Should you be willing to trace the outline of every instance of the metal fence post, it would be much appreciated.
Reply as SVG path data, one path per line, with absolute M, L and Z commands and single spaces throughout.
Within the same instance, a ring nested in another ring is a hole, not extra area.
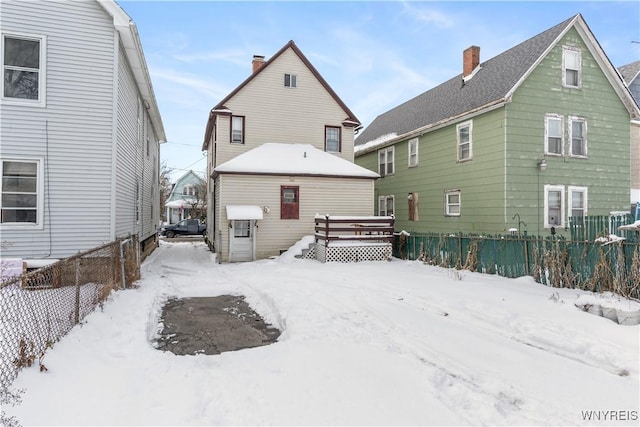
M 79 324 L 80 304 L 80 262 L 82 258 L 78 257 L 75 262 L 75 314 L 74 321 L 75 319 L 75 324 Z

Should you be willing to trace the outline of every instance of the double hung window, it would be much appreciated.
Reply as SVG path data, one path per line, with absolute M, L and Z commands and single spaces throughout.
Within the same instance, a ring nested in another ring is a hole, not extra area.
M 44 38 L 12 35 L 3 34 L 2 39 L 2 65 L 3 69 L 2 90 L 2 99 L 43 104 L 44 100 L 43 82 L 44 64 Z
M 0 206 L 1 210 L 0 223 L 5 224 L 30 225 L 42 225 L 41 188 L 41 162 L 37 160 L 1 160 L 0 165 L 2 178 L 0 186 L 1 196 Z

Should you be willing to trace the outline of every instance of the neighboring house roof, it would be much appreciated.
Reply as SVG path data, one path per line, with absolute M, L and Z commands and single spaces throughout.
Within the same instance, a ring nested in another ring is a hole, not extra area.
M 262 72 L 288 49 L 291 49 L 300 59 L 330 95 L 343 110 L 347 117 L 343 120 L 343 124 L 357 128 L 362 125 L 359 120 L 340 98 L 296 45 L 292 39 L 285 45 L 278 52 L 261 66 L 258 70 L 253 73 L 213 108 L 210 113 L 205 133 L 202 150 L 206 150 L 210 139 L 214 124 L 214 116 L 217 114 L 231 114 L 232 112 L 224 105 L 230 100 L 257 76 Z
M 283 175 L 364 178 L 372 179 L 379 178 L 378 174 L 334 155 L 320 150 L 309 144 L 299 144 L 265 143 L 220 165 L 214 169 L 213 175 L 224 174 L 278 175 Z
M 150 77 L 136 25 L 125 11 L 113 0 L 98 0 L 97 2 L 113 19 L 113 23 L 120 36 L 120 41 L 124 47 L 126 56 L 133 72 L 136 83 L 146 107 L 149 111 L 151 119 L 152 125 L 161 144 L 167 140 L 158 106 L 156 100 Z
M 640 74 L 640 61 L 636 61 L 629 64 L 624 65 L 618 68 L 618 70 L 627 84 L 631 84 Z
M 356 155 L 363 154 L 386 145 L 390 145 L 399 140 L 422 133 L 455 120 L 508 102 L 515 91 L 555 45 L 571 28 L 576 28 L 630 112 L 640 114 L 629 92 L 622 83 L 618 74 L 579 13 L 573 17 L 480 64 L 474 71 L 472 78 L 463 80 L 462 74 L 380 115 L 357 136 L 356 143 Z M 366 144 L 377 139 L 375 144 Z
M 192 185 L 195 183 L 201 183 L 203 186 L 206 182 L 203 177 L 196 173 L 192 170 L 190 170 L 176 180 L 175 184 L 173 186 L 166 203 L 167 207 L 174 207 L 169 205 L 169 203 L 175 201 L 184 200 L 186 195 L 186 199 L 193 199 L 193 196 L 183 194 L 184 187 L 188 185 Z

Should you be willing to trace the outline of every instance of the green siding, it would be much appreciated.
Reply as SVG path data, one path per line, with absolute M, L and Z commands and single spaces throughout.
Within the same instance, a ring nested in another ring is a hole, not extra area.
M 422 135 L 419 140 L 419 166 L 408 168 L 408 139 L 395 144 L 395 174 L 377 180 L 375 187 L 375 204 L 379 195 L 395 195 L 396 230 L 479 233 L 503 233 L 512 227 L 519 227 L 513 216 L 519 214 L 529 233 L 548 234 L 543 227 L 543 197 L 545 184 L 588 187 L 588 214 L 593 215 L 606 215 L 613 210 L 628 210 L 630 185 L 630 118 L 628 112 L 576 31 L 572 29 L 548 54 L 519 88 L 506 106 L 473 117 L 473 159 L 465 162 L 456 162 L 456 125 L 464 120 Z M 562 115 L 564 119 L 565 153 L 568 149 L 567 116 L 579 116 L 587 120 L 588 158 L 545 156 L 549 167 L 543 172 L 538 171 L 537 162 L 543 157 L 545 117 L 547 113 Z M 571 89 L 562 87 L 562 46 L 580 47 L 582 54 L 582 89 Z M 460 217 L 445 217 L 444 212 L 444 192 L 451 189 L 460 189 L 462 204 Z M 417 192 L 419 196 L 419 221 L 408 221 L 408 192 Z M 356 157 L 356 163 L 377 172 L 377 151 Z M 567 213 L 568 195 L 565 195 L 565 226 Z
M 611 210 L 629 210 L 630 172 L 630 118 L 628 112 L 576 31 L 572 29 L 549 53 L 516 92 L 507 108 L 507 198 L 508 202 L 507 217 L 519 214 L 531 233 L 543 233 L 543 206 L 544 184 L 588 187 L 588 215 L 608 215 Z M 547 113 L 563 116 L 564 130 L 565 156 L 545 156 L 548 166 L 545 172 L 539 172 L 535 164 L 544 156 L 544 120 Z M 579 47 L 582 53 L 582 89 L 577 89 L 562 87 L 562 46 Z M 583 158 L 568 156 L 568 116 L 578 116 L 586 119 L 588 158 Z M 569 195 L 565 191 L 566 204 Z M 565 207 L 565 226 L 567 211 Z

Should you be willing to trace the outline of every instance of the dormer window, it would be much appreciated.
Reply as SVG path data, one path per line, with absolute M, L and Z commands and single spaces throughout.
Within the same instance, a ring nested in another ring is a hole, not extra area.
M 564 47 L 563 50 L 562 64 L 563 72 L 563 86 L 574 88 L 581 88 L 581 53 L 579 49 L 568 47 Z
M 287 87 L 293 88 L 297 87 L 297 80 L 296 75 L 292 74 L 284 74 L 284 86 Z

